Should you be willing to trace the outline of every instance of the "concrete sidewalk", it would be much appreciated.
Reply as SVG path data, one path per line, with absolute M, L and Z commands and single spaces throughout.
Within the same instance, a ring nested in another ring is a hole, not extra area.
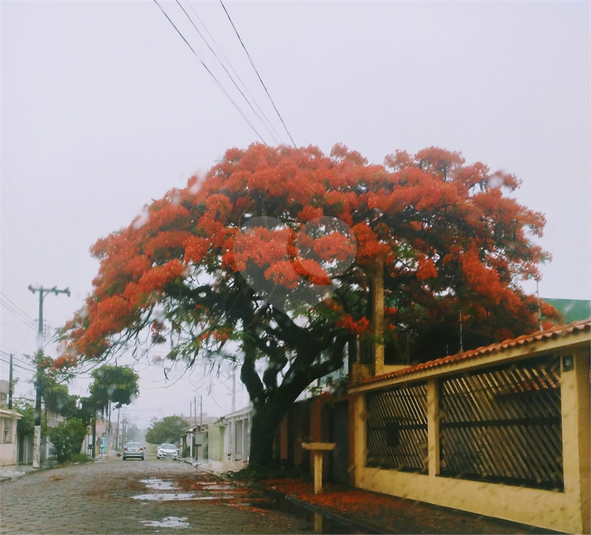
M 9 465 L 7 466 L 0 466 L 0 483 L 14 480 L 25 475 L 29 472 L 43 470 L 45 467 L 39 468 L 33 468 L 32 465 Z
M 57 461 L 53 460 L 42 461 L 40 468 L 33 468 L 32 464 L 22 465 L 12 465 L 0 466 L 0 483 L 8 482 L 19 478 L 31 473 L 47 470 L 57 466 Z M 94 462 L 102 462 L 106 461 L 106 455 L 99 455 L 94 460 Z
M 265 480 L 254 486 L 265 490 L 299 506 L 300 515 L 306 509 L 326 519 L 354 527 L 352 533 L 391 533 L 410 534 L 421 533 L 444 534 L 521 534 L 525 535 L 540 534 L 555 534 L 559 532 L 488 517 L 391 496 L 353 488 L 335 483 L 327 483 L 323 494 L 315 495 L 313 491 L 313 482 L 298 478 L 284 478 L 276 480 Z M 197 462 L 182 459 L 199 469 L 221 476 L 230 472 L 238 472 L 247 466 L 246 462 L 226 462 L 209 460 Z
M 488 534 L 507 535 L 520 534 L 524 535 L 555 534 L 559 532 L 470 513 L 363 490 L 328 482 L 320 495 L 314 494 L 313 482 L 295 478 L 261 481 L 261 487 L 299 505 L 310 508 L 313 512 L 344 524 L 349 523 L 358 529 L 352 532 L 391 534 Z

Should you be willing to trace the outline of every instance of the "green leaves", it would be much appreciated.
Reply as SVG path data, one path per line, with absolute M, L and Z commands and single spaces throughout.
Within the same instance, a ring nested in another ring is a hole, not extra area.
M 147 431 L 145 437 L 147 442 L 152 444 L 171 443 L 176 443 L 181 436 L 189 426 L 183 418 L 179 416 L 168 416 L 160 420 L 153 423 L 151 427 Z
M 92 371 L 92 376 L 94 380 L 90 387 L 91 398 L 96 406 L 103 408 L 108 406 L 109 402 L 115 403 L 115 408 L 121 408 L 121 406 L 130 404 L 139 393 L 139 375 L 130 368 L 123 366 L 117 366 L 105 365 Z

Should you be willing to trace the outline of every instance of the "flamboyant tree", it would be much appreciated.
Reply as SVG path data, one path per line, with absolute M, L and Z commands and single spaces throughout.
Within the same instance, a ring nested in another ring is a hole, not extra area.
M 516 177 L 503 171 L 492 172 L 483 164 L 466 165 L 460 154 L 432 147 L 411 155 L 401 151 L 387 157 L 383 165 L 371 165 L 359 154 L 337 144 L 327 156 L 316 148 L 272 148 L 255 143 L 246 150 L 230 149 L 202 180 L 193 176 L 184 189 L 171 190 L 162 200 L 153 201 L 131 225 L 97 242 L 90 252 L 101 262 L 93 293 L 64 331 L 69 347 L 55 365 L 75 365 L 78 360 L 104 359 L 121 347 L 138 346 L 148 328 L 154 343 L 168 344 L 166 358 L 193 366 L 197 359 L 226 357 L 235 360 L 254 407 L 250 463 L 267 464 L 271 459 L 274 434 L 287 409 L 311 382 L 341 367 L 348 347 L 353 358 L 359 358 L 355 349 L 378 339 L 385 345 L 387 362 L 415 362 L 459 351 L 459 324 L 461 316 L 464 350 L 537 329 L 536 298 L 523 294 L 518 281 L 539 276 L 538 265 L 549 257 L 530 237 L 543 235 L 544 217 L 506 196 L 520 185 Z M 372 281 L 378 275 L 383 278 L 384 330 L 378 334 L 372 327 Z M 557 317 L 553 308 L 542 305 L 547 320 Z

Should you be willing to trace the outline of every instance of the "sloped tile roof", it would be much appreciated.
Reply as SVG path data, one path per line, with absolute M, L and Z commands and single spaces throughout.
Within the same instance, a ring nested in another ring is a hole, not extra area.
M 517 338 L 506 340 L 502 342 L 430 361 L 403 369 L 372 377 L 366 378 L 352 385 L 353 387 L 382 381 L 450 364 L 469 359 L 480 357 L 510 349 L 519 346 L 524 346 L 539 341 L 547 340 L 586 330 L 591 330 L 591 318 L 585 320 L 572 322 L 566 325 L 557 325 L 545 330 L 535 332 L 531 334 L 523 335 Z

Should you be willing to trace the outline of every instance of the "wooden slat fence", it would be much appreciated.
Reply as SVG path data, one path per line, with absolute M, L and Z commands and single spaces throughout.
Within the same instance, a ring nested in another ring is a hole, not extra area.
M 367 415 L 367 466 L 378 467 L 427 473 L 428 469 L 427 426 L 427 385 L 423 383 L 405 387 L 399 387 L 383 391 L 368 393 L 366 401 Z
M 562 452 L 560 362 L 558 357 L 546 357 L 454 376 L 440 380 L 440 475 L 500 482 L 511 484 L 562 490 L 564 486 Z

